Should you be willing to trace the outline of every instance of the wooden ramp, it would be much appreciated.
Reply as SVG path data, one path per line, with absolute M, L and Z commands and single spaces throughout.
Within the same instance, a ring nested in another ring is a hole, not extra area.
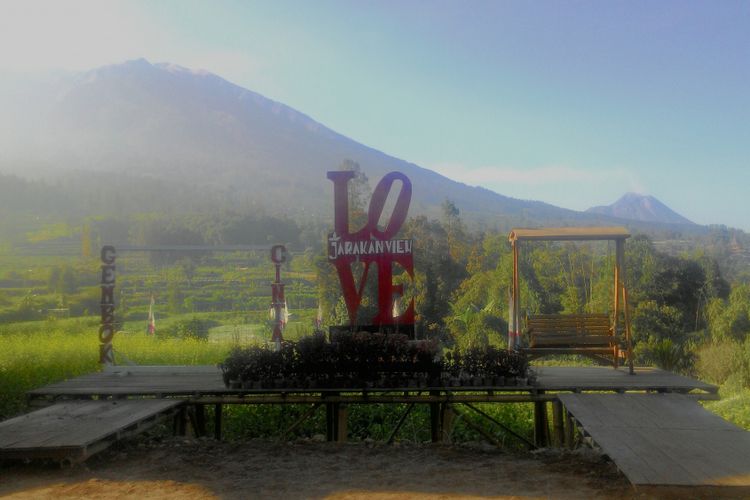
M 702 488 L 712 491 L 718 489 L 740 494 L 750 494 L 750 433 L 709 412 L 689 397 L 677 394 L 559 394 L 559 398 L 584 434 L 590 437 L 638 489 L 673 487 L 687 488 L 694 494 Z
M 74 461 L 84 460 L 95 453 L 103 450 L 117 440 L 143 431 L 158 421 L 160 417 L 174 413 L 185 401 L 164 399 L 140 399 L 136 400 L 91 401 L 65 401 L 0 423 L 0 458 L 30 459 L 37 458 L 67 459 Z

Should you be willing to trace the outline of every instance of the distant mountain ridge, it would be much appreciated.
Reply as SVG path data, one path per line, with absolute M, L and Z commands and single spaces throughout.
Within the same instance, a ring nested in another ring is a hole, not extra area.
M 695 225 L 693 222 L 672 210 L 653 196 L 629 192 L 610 205 L 589 208 L 586 212 L 605 215 L 633 221 L 665 223 L 668 224 L 684 224 Z
M 107 198 L 119 198 L 121 209 L 133 209 L 126 203 L 134 186 L 154 183 L 183 195 L 170 198 L 170 207 L 177 207 L 183 198 L 187 207 L 232 207 L 325 218 L 332 215 L 332 187 L 325 174 L 349 158 L 358 163 L 374 185 L 388 171 L 399 170 L 413 181 L 413 198 L 409 214 L 439 215 L 442 202 L 450 198 L 465 217 L 485 227 L 504 229 L 514 226 L 597 225 L 624 224 L 643 229 L 663 229 L 672 222 L 631 217 L 626 221 L 603 211 L 577 212 L 541 202 L 515 199 L 480 187 L 471 187 L 359 143 L 328 128 L 304 114 L 208 72 L 192 70 L 168 63 L 152 64 L 143 58 L 79 73 L 60 74 L 5 92 L 0 78 L 0 83 L 0 148 L 0 173 L 34 174 L 70 185 L 92 200 L 83 208 L 101 207 Z M 136 208 L 145 211 L 162 209 L 151 196 L 142 196 Z M 130 192 L 118 192 L 117 178 Z M 76 203 L 81 196 L 73 195 L 70 203 Z M 202 196 L 211 203 L 199 203 Z M 113 185 L 104 185 L 110 177 Z

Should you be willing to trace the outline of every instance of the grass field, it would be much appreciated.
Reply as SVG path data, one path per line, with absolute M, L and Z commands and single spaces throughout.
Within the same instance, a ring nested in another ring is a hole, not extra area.
M 98 353 L 97 318 L 77 319 L 19 323 L 0 326 L 0 337 L 3 347 L 0 352 L 0 417 L 6 418 L 25 410 L 24 393 L 31 389 L 99 370 Z M 142 334 L 122 334 L 115 338 L 115 352 L 124 354 L 130 362 L 143 365 L 196 364 L 218 364 L 224 359 L 231 348 L 231 343 L 210 343 L 192 339 L 160 339 Z
M 89 318 L 19 323 L 0 326 L 0 420 L 26 411 L 25 391 L 41 386 L 99 370 L 98 358 L 97 317 Z M 211 329 L 208 342 L 194 339 L 162 338 L 145 335 L 142 331 L 118 334 L 114 341 L 116 356 L 120 364 L 157 365 L 208 365 L 221 363 L 238 340 L 256 341 L 263 334 L 263 325 L 221 325 Z M 278 436 L 307 410 L 307 406 L 285 405 L 230 405 L 225 411 L 226 438 L 268 437 Z M 405 409 L 405 405 L 353 405 L 350 409 L 349 426 L 351 439 L 371 438 L 381 440 L 386 439 Z M 501 405 L 481 405 L 484 410 L 522 435 L 531 437 L 533 426 L 533 407 L 528 404 L 505 404 Z M 750 431 L 750 389 L 728 395 L 721 401 L 706 403 L 708 409 Z M 405 421 L 398 439 L 420 442 L 429 440 L 429 408 L 419 404 Z M 453 438 L 458 441 L 472 441 L 480 438 L 463 420 L 480 421 L 479 417 L 464 411 L 453 432 Z M 302 435 L 322 434 L 325 429 L 324 412 L 320 411 L 297 431 Z M 292 338 L 305 332 L 307 322 L 289 324 L 287 337 Z M 499 431 L 495 437 L 510 448 L 522 447 L 518 441 Z
M 26 411 L 25 392 L 41 386 L 99 370 L 98 358 L 97 319 L 91 318 L 18 323 L 0 326 L 0 338 L 4 347 L 0 353 L 0 420 Z M 157 365 L 204 365 L 221 363 L 239 338 L 253 340 L 262 334 L 263 325 L 222 325 L 211 329 L 208 342 L 193 339 L 161 338 L 145 335 L 139 325 L 137 332 L 119 333 L 114 340 L 116 358 L 120 364 Z M 309 407 L 296 405 L 230 405 L 225 410 L 225 435 L 227 439 L 278 436 L 304 413 Z M 351 439 L 387 439 L 407 405 L 353 405 L 350 410 L 349 426 Z M 532 420 L 532 405 L 483 405 L 484 410 L 493 414 L 519 433 L 531 436 Z M 420 442 L 429 440 L 429 408 L 419 405 L 407 416 L 398 439 Z M 325 432 L 324 412 L 320 410 L 298 430 L 298 434 L 311 436 Z M 463 418 L 478 421 L 478 416 L 466 414 L 459 420 L 453 434 L 454 439 L 461 441 L 475 440 L 479 437 L 462 422 Z M 308 329 L 306 320 L 287 324 L 286 337 L 292 339 L 304 334 Z M 500 433 L 497 437 L 511 448 L 521 446 L 519 442 Z
M 721 400 L 707 403 L 705 407 L 714 413 L 724 418 L 749 431 L 750 431 L 750 389 L 745 388 L 739 392 L 723 396 Z

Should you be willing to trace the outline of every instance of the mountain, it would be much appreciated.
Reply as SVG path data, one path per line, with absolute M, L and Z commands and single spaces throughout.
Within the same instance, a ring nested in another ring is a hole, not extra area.
M 406 174 L 414 184 L 410 214 L 438 215 L 445 199 L 453 201 L 467 220 L 490 228 L 506 229 L 513 226 L 623 224 L 622 220 L 600 213 L 567 210 L 538 201 L 517 200 L 485 189 L 455 182 L 432 171 L 365 146 L 322 125 L 309 116 L 210 73 L 165 63 L 156 64 L 140 59 L 78 73 L 57 73 L 22 81 L 0 77 L 0 173 L 41 177 L 66 194 L 66 202 L 91 213 L 159 210 L 180 211 L 235 208 L 326 219 L 332 216 L 332 185 L 325 172 L 336 169 L 346 158 L 357 162 L 373 184 L 387 172 L 397 170 Z M 34 200 L 22 200 L 35 206 Z
M 682 216 L 672 210 L 653 196 L 634 193 L 627 193 L 614 203 L 606 206 L 599 206 L 590 208 L 585 212 L 605 215 L 630 220 L 645 222 L 653 222 L 671 224 L 683 224 L 694 225 L 694 223 Z

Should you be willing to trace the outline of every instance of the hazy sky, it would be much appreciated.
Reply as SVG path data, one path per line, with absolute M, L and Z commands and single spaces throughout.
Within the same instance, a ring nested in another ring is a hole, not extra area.
M 45 2 L 0 0 L 0 70 L 86 69 L 139 57 L 212 71 L 233 82 L 294 107 L 336 131 L 389 154 L 435 170 L 451 178 L 517 198 L 537 199 L 575 210 L 613 202 L 627 190 L 651 194 L 696 223 L 721 223 L 750 230 L 750 2 L 697 1 L 487 1 L 221 1 L 63 1 Z

